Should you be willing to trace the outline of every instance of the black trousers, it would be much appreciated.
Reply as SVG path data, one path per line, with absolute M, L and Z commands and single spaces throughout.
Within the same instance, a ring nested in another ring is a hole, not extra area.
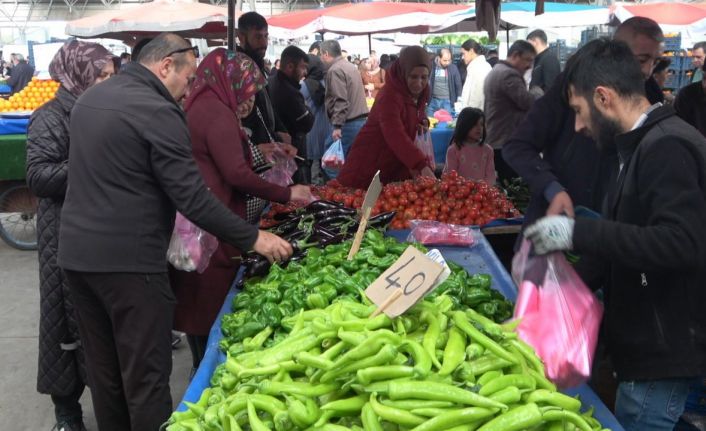
M 90 273 L 65 271 L 72 296 L 86 360 L 87 371 L 97 423 L 100 431 L 157 431 L 162 423 L 167 420 L 172 410 L 172 404 L 169 382 L 172 366 L 171 331 L 176 300 L 169 285 L 167 273 L 148 274 L 126 273 Z
M 505 180 L 509 181 L 514 178 L 519 177 L 519 176 L 505 161 L 502 156 L 501 149 L 494 149 L 494 159 L 495 169 L 497 173 L 497 184 L 503 186 Z

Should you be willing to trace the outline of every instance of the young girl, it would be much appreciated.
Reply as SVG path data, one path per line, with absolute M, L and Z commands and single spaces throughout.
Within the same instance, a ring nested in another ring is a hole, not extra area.
M 485 182 L 490 185 L 495 185 L 496 177 L 493 154 L 493 149 L 488 145 L 484 144 L 485 138 L 484 115 L 481 110 L 474 108 L 464 108 L 457 119 L 456 127 L 447 152 L 444 172 L 455 170 L 462 176 L 468 179 Z

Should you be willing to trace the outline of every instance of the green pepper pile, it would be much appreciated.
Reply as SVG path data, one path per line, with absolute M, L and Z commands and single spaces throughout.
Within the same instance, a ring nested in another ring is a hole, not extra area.
M 187 403 L 188 411 L 174 413 L 168 422 L 167 431 L 203 430 L 208 431 L 285 431 L 302 430 L 325 431 L 441 431 L 449 429 L 456 431 L 580 430 L 591 431 L 603 429 L 590 411 L 581 413 L 581 400 L 560 393 L 545 377 L 543 364 L 530 347 L 518 339 L 513 325 L 500 325 L 470 309 L 456 310 L 450 296 L 440 295 L 433 299 L 424 299 L 405 314 L 393 320 L 384 315 L 369 317 L 375 306 L 345 299 L 337 300 L 326 308 L 303 311 L 281 321 L 290 333 L 266 348 L 251 345 L 245 352 L 235 346 L 228 351 L 226 362 L 213 375 L 212 384 L 197 403 Z M 272 330 L 267 328 L 252 338 L 267 338 Z
M 224 316 L 221 325 L 224 337 L 221 341 L 221 348 L 225 351 L 229 346 L 246 340 L 267 327 L 272 328 L 275 337 L 264 339 L 262 343 L 269 343 L 281 336 L 280 321 L 285 317 L 290 316 L 302 309 L 326 308 L 335 298 L 348 298 L 355 301 L 361 301 L 365 289 L 400 257 L 409 244 L 400 243 L 392 238 L 387 238 L 377 229 L 368 229 L 365 234 L 361 248 L 352 261 L 346 260 L 352 241 L 329 245 L 323 249 L 311 248 L 302 260 L 290 262 L 286 269 L 274 264 L 265 278 L 253 277 L 246 281 L 242 292 L 234 298 L 232 306 L 234 312 Z M 499 322 L 511 318 L 513 305 L 491 286 L 491 277 L 484 274 L 470 275 L 460 266 L 450 262 L 449 266 L 453 273 L 428 296 L 432 298 L 447 292 L 457 308 L 463 306 L 472 307 L 487 317 Z M 414 245 L 421 250 L 427 251 L 422 245 Z

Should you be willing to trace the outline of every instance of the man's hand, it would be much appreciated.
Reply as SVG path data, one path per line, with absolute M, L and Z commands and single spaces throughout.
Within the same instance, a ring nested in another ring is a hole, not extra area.
M 562 215 L 564 214 L 570 217 L 575 217 L 573 203 L 570 197 L 566 191 L 562 191 L 557 193 L 551 201 L 546 213 L 547 216 L 558 215 Z
M 341 139 L 342 137 L 342 130 L 339 128 L 337 128 L 333 130 L 332 137 L 333 141 L 336 141 Z
M 277 145 L 278 148 L 288 157 L 293 158 L 297 155 L 298 151 L 296 147 L 290 143 L 282 143 Z
M 307 204 L 314 201 L 315 199 L 311 192 L 311 188 L 309 186 L 301 185 L 294 185 L 290 187 L 290 201 L 306 203 Z
M 292 138 L 290 134 L 285 132 L 277 132 L 278 135 L 282 143 L 291 144 L 292 140 Z
M 571 218 L 561 215 L 552 215 L 540 219 L 525 230 L 524 237 L 531 241 L 537 254 L 543 255 L 555 251 L 571 250 L 573 246 L 572 240 L 575 221 Z
M 260 230 L 256 241 L 253 247 L 254 251 L 266 257 L 270 263 L 277 262 L 281 262 L 287 259 L 292 255 L 293 251 L 291 244 L 279 237 L 266 231 Z

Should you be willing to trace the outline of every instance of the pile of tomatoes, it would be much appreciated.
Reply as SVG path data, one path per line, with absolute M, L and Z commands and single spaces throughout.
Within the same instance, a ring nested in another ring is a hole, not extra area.
M 483 182 L 477 182 L 465 179 L 453 171 L 443 175 L 441 180 L 428 177 L 420 177 L 402 182 L 385 185 L 381 194 L 373 209 L 372 214 L 390 211 L 398 211 L 391 225 L 392 229 L 409 229 L 409 221 L 413 219 L 434 220 L 446 223 L 462 225 L 484 225 L 494 220 L 518 217 L 520 214 L 502 191 Z M 343 187 L 334 180 L 322 187 L 314 187 L 313 192 L 322 199 L 332 200 L 354 208 L 361 208 L 365 191 Z

